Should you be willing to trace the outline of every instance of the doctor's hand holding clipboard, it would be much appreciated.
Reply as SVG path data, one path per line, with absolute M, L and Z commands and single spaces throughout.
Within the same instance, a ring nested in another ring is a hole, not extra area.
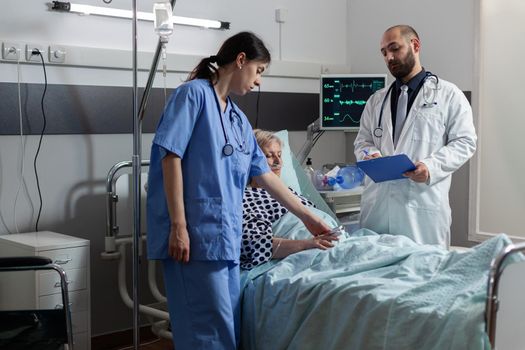
M 427 166 L 422 162 L 416 162 L 415 165 L 416 168 L 414 170 L 403 173 L 403 176 L 410 178 L 412 181 L 421 183 L 425 183 L 429 180 L 430 176 L 430 174 Z

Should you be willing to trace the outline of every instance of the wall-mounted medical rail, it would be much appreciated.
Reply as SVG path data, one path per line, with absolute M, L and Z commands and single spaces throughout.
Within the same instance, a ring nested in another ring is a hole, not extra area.
M 498 308 L 499 308 L 498 291 L 500 281 L 503 271 L 507 265 L 505 265 L 506 260 L 513 254 L 525 251 L 525 243 L 521 243 L 519 244 L 507 246 L 491 263 L 489 274 L 488 289 L 488 295 L 486 305 L 486 331 L 489 337 L 492 348 L 495 349 L 496 339 L 496 323 Z

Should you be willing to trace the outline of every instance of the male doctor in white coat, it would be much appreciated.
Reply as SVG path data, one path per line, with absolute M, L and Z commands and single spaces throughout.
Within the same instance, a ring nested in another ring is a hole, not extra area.
M 437 77 L 421 67 L 419 56 L 421 45 L 418 35 L 411 26 L 399 25 L 390 28 L 384 33 L 381 42 L 381 52 L 389 70 L 396 80 L 391 87 L 386 87 L 370 97 L 362 114 L 360 128 L 354 144 L 356 159 L 361 160 L 404 153 L 417 165 L 415 170 L 405 173 L 406 179 L 375 183 L 367 177 L 361 203 L 361 226 L 382 233 L 407 236 L 422 244 L 436 244 L 447 248 L 450 243 L 451 210 L 449 203 L 449 192 L 452 174 L 472 156 L 476 148 L 476 136 L 470 104 L 460 89 L 453 84 Z

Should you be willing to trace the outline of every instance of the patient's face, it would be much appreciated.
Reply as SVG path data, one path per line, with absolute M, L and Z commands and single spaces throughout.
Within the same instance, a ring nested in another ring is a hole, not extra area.
M 282 152 L 281 145 L 276 141 L 272 141 L 267 144 L 261 148 L 267 159 L 268 164 L 273 172 L 279 177 L 281 173 L 282 161 Z

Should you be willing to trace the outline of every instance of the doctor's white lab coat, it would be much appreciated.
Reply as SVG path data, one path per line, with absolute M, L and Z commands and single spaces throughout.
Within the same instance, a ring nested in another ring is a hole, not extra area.
M 374 137 L 374 129 L 378 128 L 378 122 L 382 103 L 388 88 L 386 87 L 370 97 L 362 114 L 359 132 L 354 143 L 356 159 L 362 160 L 367 152 L 371 154 L 379 152 L 384 156 L 404 153 L 414 162 L 421 161 L 429 168 L 430 178 L 427 183 L 417 183 L 408 179 L 397 180 L 375 183 L 367 176 L 361 204 L 361 226 L 380 233 L 405 235 L 422 244 L 438 244 L 448 248 L 450 241 L 451 212 L 449 202 L 449 192 L 451 181 L 451 175 L 475 153 L 477 137 L 473 123 L 472 110 L 468 101 L 462 92 L 454 84 L 440 79 L 438 89 L 435 90 L 435 80 L 428 78 L 415 99 L 403 127 L 397 147 L 394 149 L 392 137 L 392 121 L 389 95 L 385 101 L 381 125 L 383 130 L 382 137 Z M 435 91 L 435 98 L 431 98 Z

